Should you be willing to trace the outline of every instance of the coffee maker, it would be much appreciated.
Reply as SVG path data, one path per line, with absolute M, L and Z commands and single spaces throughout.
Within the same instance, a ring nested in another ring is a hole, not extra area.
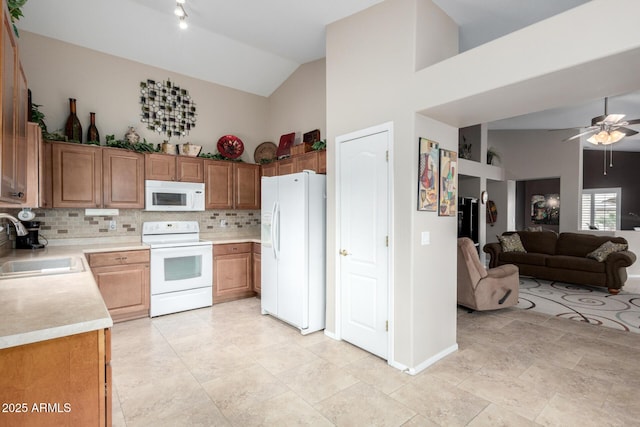
M 26 236 L 16 236 L 16 249 L 35 249 L 44 248 L 43 244 L 39 243 L 39 239 L 38 235 L 40 226 L 40 221 L 21 221 L 24 226 L 28 232 Z

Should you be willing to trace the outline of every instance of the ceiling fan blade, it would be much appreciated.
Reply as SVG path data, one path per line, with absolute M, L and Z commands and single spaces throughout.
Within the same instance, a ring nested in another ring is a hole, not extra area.
M 615 130 L 623 133 L 627 136 L 631 136 L 640 133 L 637 131 L 624 127 L 615 128 L 617 129 Z
M 591 123 L 592 126 L 594 126 L 602 124 L 607 116 L 606 115 L 602 115 L 600 116 L 599 116 L 592 118 Z
M 630 120 L 627 120 L 627 125 L 633 125 L 640 124 L 640 119 L 634 119 Z
M 562 142 L 567 142 L 581 137 L 582 136 L 589 134 L 595 133 L 595 130 L 587 130 L 587 131 L 579 133 L 568 138 L 563 139 Z
M 625 114 L 610 114 L 605 118 L 604 122 L 608 124 L 614 124 L 622 120 L 625 116 Z

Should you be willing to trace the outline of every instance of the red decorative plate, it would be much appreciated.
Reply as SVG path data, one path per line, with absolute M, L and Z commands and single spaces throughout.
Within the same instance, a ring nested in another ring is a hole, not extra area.
M 242 154 L 244 150 L 244 146 L 241 140 L 237 137 L 233 135 L 225 135 L 220 138 L 217 143 L 217 148 L 221 155 L 230 159 L 234 159 L 238 157 Z

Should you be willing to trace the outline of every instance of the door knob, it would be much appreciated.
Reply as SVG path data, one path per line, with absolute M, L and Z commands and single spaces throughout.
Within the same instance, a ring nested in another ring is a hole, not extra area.
M 350 253 L 349 253 L 344 249 L 342 249 L 339 253 L 341 254 L 339 255 L 346 256 L 350 255 Z

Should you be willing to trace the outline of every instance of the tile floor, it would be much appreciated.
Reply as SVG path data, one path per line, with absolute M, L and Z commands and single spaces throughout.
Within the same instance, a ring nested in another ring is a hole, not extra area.
M 640 425 L 640 335 L 615 331 L 610 329 L 513 309 L 490 313 L 470 313 L 458 308 L 458 351 L 414 377 L 387 366 L 385 362 L 347 343 L 330 339 L 321 332 L 306 336 L 269 316 L 261 316 L 259 299 L 251 298 L 188 312 L 121 323 L 114 326 L 112 338 L 113 394 L 113 426 L 395 426 L 621 426 Z

